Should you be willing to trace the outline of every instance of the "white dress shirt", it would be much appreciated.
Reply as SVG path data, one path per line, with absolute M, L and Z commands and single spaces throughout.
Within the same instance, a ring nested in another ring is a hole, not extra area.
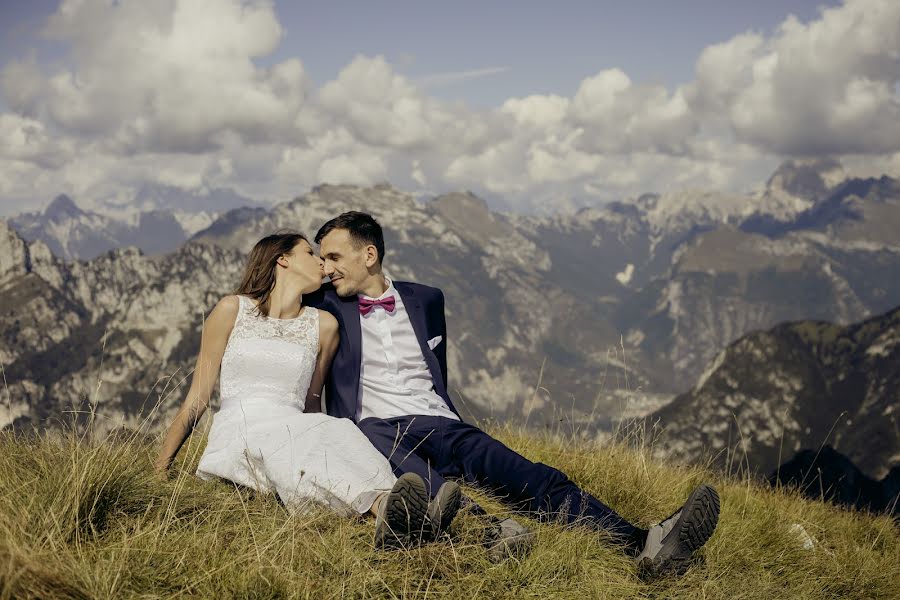
M 388 288 L 382 295 L 371 300 L 380 300 L 393 295 L 395 302 L 394 311 L 389 313 L 383 306 L 375 306 L 367 315 L 360 315 L 362 342 L 360 379 L 360 397 L 358 421 L 369 417 L 389 418 L 407 415 L 421 415 L 440 416 L 459 420 L 441 396 L 435 393 L 431 373 L 426 363 L 407 312 L 400 296 L 390 279 L 385 278 Z

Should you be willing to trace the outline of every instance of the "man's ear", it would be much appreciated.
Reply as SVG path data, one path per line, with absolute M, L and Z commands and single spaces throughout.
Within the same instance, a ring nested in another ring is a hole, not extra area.
M 373 267 L 378 261 L 378 251 L 374 245 L 368 245 L 365 250 L 366 254 L 366 258 L 365 262 L 367 267 Z

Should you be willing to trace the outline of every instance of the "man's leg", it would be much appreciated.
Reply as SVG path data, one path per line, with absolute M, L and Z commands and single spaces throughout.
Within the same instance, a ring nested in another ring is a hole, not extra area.
M 452 456 L 441 451 L 446 445 L 443 439 L 445 430 L 443 421 L 453 421 L 440 417 L 410 416 L 384 420 L 372 418 L 361 421 L 358 426 L 378 450 L 389 459 L 396 475 L 409 471 L 419 474 L 426 482 L 432 500 L 441 489 L 446 479 L 439 473 L 439 465 L 446 467 Z M 499 519 L 489 516 L 482 507 L 467 498 L 463 499 L 470 512 L 490 519 L 491 523 L 487 533 L 485 544 L 490 558 L 496 562 L 513 555 L 522 555 L 528 552 L 533 544 L 534 534 L 513 519 Z M 451 468 L 454 477 L 461 477 L 461 473 L 457 473 Z
M 576 523 L 608 532 L 631 549 L 639 550 L 643 545 L 647 531 L 635 527 L 597 499 L 579 488 L 563 472 L 543 464 L 531 462 L 474 426 L 450 419 L 442 419 L 441 425 L 444 430 L 444 444 L 441 450 L 444 460 L 435 461 L 437 470 L 445 477 L 460 476 L 469 482 L 477 484 L 503 497 L 515 506 L 543 518 L 562 517 L 567 523 Z
M 388 419 L 368 418 L 359 422 L 358 426 L 370 441 L 388 460 L 393 468 L 394 474 L 398 476 L 406 472 L 416 473 L 424 480 L 430 498 L 434 498 L 445 479 L 434 467 L 434 458 L 435 450 L 440 444 L 438 438 L 440 434 L 434 421 L 436 417 L 420 416 L 406 416 Z

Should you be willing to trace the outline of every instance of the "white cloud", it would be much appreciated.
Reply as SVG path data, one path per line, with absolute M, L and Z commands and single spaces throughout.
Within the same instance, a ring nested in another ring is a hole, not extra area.
M 754 33 L 746 33 L 737 36 L 726 42 L 709 46 L 702 51 L 695 66 L 696 79 L 692 86 L 692 104 L 699 109 L 712 113 L 726 110 L 734 100 L 739 91 L 751 83 L 752 70 L 750 66 L 758 50 L 764 43 L 762 36 Z
M 609 69 L 583 81 L 573 100 L 571 113 L 573 122 L 585 128 L 579 144 L 582 148 L 601 153 L 617 153 L 650 150 L 674 154 L 684 154 L 686 144 L 697 128 L 696 118 L 692 113 L 681 89 L 671 94 L 662 86 L 634 85 L 625 73 L 618 69 Z
M 527 191 L 529 186 L 522 167 L 525 162 L 525 149 L 514 139 L 505 139 L 492 144 L 481 152 L 458 156 L 452 159 L 444 172 L 445 180 L 451 185 L 458 188 L 468 188 L 474 181 L 478 187 L 500 195 L 521 194 Z
M 37 117 L 37 101 L 40 97 L 46 84 L 35 59 L 32 55 L 26 60 L 12 60 L 4 66 L 0 80 L 0 86 L 9 105 L 24 116 Z
M 68 140 L 56 139 L 49 135 L 43 123 L 37 120 L 14 114 L 0 113 L 0 159 L 32 162 L 38 166 L 48 168 L 56 168 L 63 165 L 71 156 L 72 148 Z
M 436 128 L 445 117 L 435 102 L 425 97 L 404 77 L 395 73 L 383 57 L 370 58 L 358 55 L 349 65 L 342 70 L 336 79 L 324 85 L 319 95 L 321 103 L 334 119 L 350 126 L 357 138 L 369 144 L 405 148 L 412 148 L 425 145 L 434 137 Z
M 575 141 L 582 136 L 584 130 L 579 128 L 572 131 L 565 137 L 553 136 L 532 144 L 529 148 L 527 159 L 527 172 L 532 182 L 537 183 L 560 183 L 577 179 L 593 173 L 598 173 L 604 159 L 602 155 L 587 153 L 575 148 Z
M 502 105 L 501 112 L 511 116 L 519 127 L 529 127 L 537 129 L 549 129 L 558 127 L 562 125 L 568 113 L 571 102 L 568 98 L 555 95 L 542 96 L 534 95 L 523 98 L 511 98 Z
M 49 69 L 27 56 L 3 66 L 2 87 L 9 113 L 0 115 L 0 202 L 28 198 L 47 201 L 61 191 L 77 194 L 83 203 L 105 194 L 120 197 L 148 180 L 184 187 L 231 187 L 259 199 L 287 199 L 320 182 L 369 184 L 387 179 L 399 187 L 445 191 L 469 189 L 525 207 L 551 208 L 594 198 L 611 198 L 688 186 L 747 190 L 786 156 L 844 155 L 857 168 L 900 170 L 900 3 L 889 0 L 850 0 L 806 24 L 789 16 L 771 36 L 751 31 L 706 48 L 697 58 L 694 79 L 673 89 L 632 80 L 624 70 L 611 67 L 586 76 L 573 96 L 533 95 L 508 99 L 495 109 L 478 110 L 437 100 L 427 93 L 427 86 L 500 73 L 502 68 L 480 69 L 414 81 L 400 74 L 383 56 L 357 56 L 322 87 L 314 88 L 298 56 L 264 68 L 258 64 L 278 47 L 283 33 L 271 3 L 260 0 L 160 0 L 155 2 L 91 0 L 66 0 L 48 24 L 46 33 L 72 49 L 64 62 Z
M 756 34 L 746 34 L 705 50 L 697 64 L 697 78 L 691 91 L 699 109 L 719 109 L 725 112 L 737 138 L 770 152 L 791 155 L 836 155 L 854 153 L 882 153 L 900 151 L 900 102 L 896 87 L 900 77 L 900 4 L 892 0 L 849 0 L 842 6 L 824 10 L 818 20 L 804 24 L 789 16 L 771 39 L 764 40 Z
M 42 76 L 35 62 L 11 64 L 4 72 L 4 89 L 11 108 L 25 115 L 38 115 L 61 132 L 88 139 L 104 136 L 116 150 L 128 152 L 205 152 L 221 146 L 217 138 L 224 132 L 235 132 L 248 142 L 301 135 L 292 128 L 310 85 L 299 60 L 294 59 L 260 70 L 252 60 L 272 53 L 281 38 L 281 28 L 269 3 L 228 0 L 185 0 L 161 2 L 121 2 L 112 5 L 104 0 L 66 0 L 46 27 L 48 35 L 71 46 L 71 67 Z
M 351 155 L 340 155 L 327 158 L 320 164 L 318 172 L 318 180 L 324 183 L 367 185 L 371 185 L 383 179 L 386 172 L 386 163 L 380 156 L 359 153 Z
M 428 179 L 421 167 L 421 160 L 413 160 L 412 166 L 412 170 L 410 174 L 410 178 L 414 181 L 421 187 L 427 186 Z

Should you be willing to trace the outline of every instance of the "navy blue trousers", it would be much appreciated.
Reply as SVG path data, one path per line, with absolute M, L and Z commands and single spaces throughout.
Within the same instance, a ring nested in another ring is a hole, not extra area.
M 517 509 L 542 519 L 562 518 L 566 523 L 575 523 L 608 532 L 618 541 L 629 546 L 641 546 L 647 531 L 635 527 L 597 499 L 579 488 L 563 472 L 543 464 L 531 462 L 473 425 L 444 417 L 414 415 L 387 419 L 370 418 L 362 420 L 358 426 L 373 444 L 390 462 L 397 476 L 405 472 L 414 472 L 424 479 L 432 497 L 447 478 L 456 478 L 490 491 Z

